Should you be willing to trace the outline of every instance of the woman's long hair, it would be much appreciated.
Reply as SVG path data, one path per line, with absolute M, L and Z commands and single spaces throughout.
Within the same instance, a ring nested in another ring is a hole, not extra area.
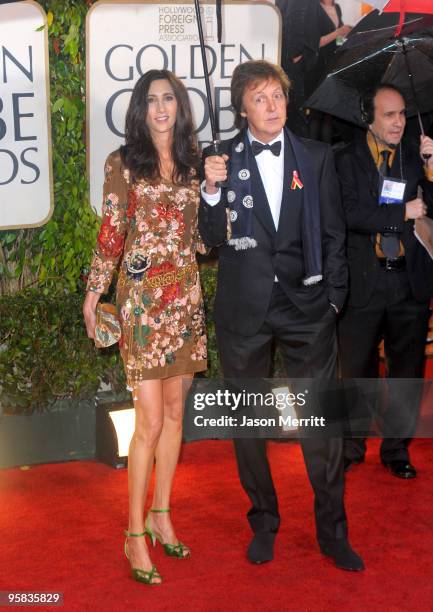
M 120 151 L 122 162 L 130 171 L 134 180 L 143 179 L 157 180 L 161 178 L 159 156 L 146 123 L 148 108 L 148 93 L 152 82 L 156 80 L 167 80 L 172 87 L 177 103 L 177 113 L 173 136 L 172 153 L 174 168 L 172 178 L 174 182 L 185 184 L 190 183 L 192 176 L 191 169 L 198 170 L 200 163 L 200 157 L 198 152 L 190 104 L 187 91 L 184 85 L 174 74 L 167 70 L 149 70 L 138 80 L 133 90 L 126 116 L 125 131 L 125 145 L 121 147 Z

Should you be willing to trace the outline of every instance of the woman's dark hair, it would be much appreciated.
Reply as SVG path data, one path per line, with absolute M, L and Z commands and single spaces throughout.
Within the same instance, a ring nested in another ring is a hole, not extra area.
M 243 96 L 246 89 L 252 87 L 258 86 L 260 83 L 268 81 L 272 79 L 279 82 L 287 100 L 291 84 L 286 74 L 281 67 L 264 60 L 251 60 L 237 65 L 233 73 L 231 84 L 231 103 L 235 113 L 235 127 L 241 130 L 247 125 L 247 120 L 240 114 L 243 110 Z
M 125 131 L 125 145 L 121 147 L 120 151 L 122 162 L 130 171 L 133 179 L 137 180 L 143 178 L 153 180 L 160 178 L 160 169 L 158 153 L 154 145 L 146 120 L 148 109 L 148 93 L 152 82 L 156 80 L 167 80 L 172 87 L 177 103 L 177 113 L 173 136 L 172 153 L 174 164 L 173 181 L 187 185 L 193 177 L 190 172 L 192 168 L 198 170 L 200 163 L 190 104 L 187 91 L 184 85 L 174 74 L 167 70 L 149 70 L 138 80 L 133 90 L 126 116 Z

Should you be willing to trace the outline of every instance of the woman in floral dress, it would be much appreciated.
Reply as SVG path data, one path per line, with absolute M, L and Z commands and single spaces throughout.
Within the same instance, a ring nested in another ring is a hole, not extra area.
M 128 466 L 129 506 L 129 525 L 126 533 L 125 552 L 131 564 L 132 575 L 138 581 L 148 584 L 160 584 L 161 578 L 150 558 L 144 535 L 149 535 L 152 543 L 160 542 L 167 555 L 184 559 L 189 558 L 189 548 L 177 539 L 169 514 L 170 494 L 181 443 L 183 407 L 183 395 L 195 372 L 206 370 L 206 342 L 203 306 L 195 253 L 204 249 L 197 230 L 197 213 L 199 202 L 199 185 L 197 172 L 200 164 L 187 91 L 180 80 L 168 71 L 151 70 L 141 77 L 134 88 L 126 118 L 126 144 L 106 160 L 102 223 L 91 268 L 83 310 L 88 336 L 94 338 L 96 305 L 101 295 L 107 292 L 114 271 L 119 267 L 116 300 L 122 333 L 119 344 L 129 387 L 132 391 L 136 416 L 135 431 L 130 444 Z M 145 520 L 143 511 L 154 461 L 156 478 L 152 505 Z

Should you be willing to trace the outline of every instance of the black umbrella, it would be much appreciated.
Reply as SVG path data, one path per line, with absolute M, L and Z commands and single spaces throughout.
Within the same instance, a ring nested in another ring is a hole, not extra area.
M 197 22 L 202 60 L 203 65 L 207 102 L 211 127 L 212 141 L 214 149 L 214 153 L 218 154 L 218 149 L 219 141 L 217 137 L 216 119 L 214 113 L 208 67 L 205 47 L 199 0 L 194 0 L 195 10 Z M 221 43 L 222 30 L 221 7 L 221 0 L 216 0 L 217 31 L 218 43 Z
M 394 37 L 395 28 L 387 15 L 375 15 L 375 23 L 370 19 L 370 25 L 376 26 L 364 32 L 360 27 L 360 23 L 336 55 L 335 60 L 329 73 L 305 103 L 306 107 L 322 111 L 356 124 L 365 126 L 361 118 L 360 97 L 367 90 L 383 82 L 393 84 L 402 90 L 408 103 L 407 114 L 413 116 L 433 109 L 433 38 L 432 17 L 419 18 L 410 15 L 398 39 Z M 423 127 L 420 119 L 420 128 L 423 133 Z
M 381 13 L 377 10 L 373 10 L 364 17 L 352 28 L 344 45 L 344 49 L 371 41 L 374 37 L 384 37 L 395 38 L 396 27 L 399 23 L 400 13 Z M 431 27 L 433 24 L 433 16 L 419 13 L 406 13 L 405 20 L 402 26 L 400 36 L 405 36 L 413 33 L 414 31 Z

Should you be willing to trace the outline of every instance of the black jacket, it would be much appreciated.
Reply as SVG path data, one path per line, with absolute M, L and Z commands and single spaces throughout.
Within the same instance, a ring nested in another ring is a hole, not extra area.
M 322 10 L 320 4 L 320 0 L 277 0 L 277 5 L 281 12 L 283 25 L 281 64 L 290 77 L 292 74 L 292 59 L 297 56 L 303 55 L 302 66 L 304 71 L 312 70 L 317 60 L 319 52 L 320 34 L 320 14 Z
M 320 318 L 329 308 L 330 301 L 341 309 L 345 299 L 347 287 L 347 268 L 345 254 L 345 228 L 332 152 L 328 145 L 303 139 L 298 139 L 290 132 L 290 140 L 285 136 L 285 169 L 283 195 L 278 231 L 274 227 L 270 210 L 257 166 L 254 160 L 251 171 L 254 206 L 254 236 L 258 243 L 256 248 L 238 251 L 226 243 L 227 234 L 226 195 L 223 189 L 221 201 L 212 208 L 202 200 L 199 210 L 199 228 L 202 237 L 207 246 L 219 246 L 219 259 L 218 282 L 214 310 L 216 323 L 229 330 L 248 336 L 256 333 L 264 321 L 269 304 L 275 275 L 292 303 L 313 320 Z M 301 236 L 301 220 L 304 195 L 302 190 L 291 190 L 294 157 L 289 154 L 291 144 L 295 159 L 309 167 L 309 177 L 302 177 L 305 183 L 309 180 L 318 181 L 320 197 L 323 267 L 323 281 L 316 285 L 304 286 L 302 282 L 305 275 Z M 221 143 L 221 153 L 230 151 L 232 140 Z
M 374 245 L 376 233 L 394 232 L 399 234 L 405 249 L 408 277 L 414 298 L 420 302 L 427 302 L 433 295 L 433 262 L 414 234 L 414 221 L 405 221 L 405 204 L 378 205 L 379 189 L 379 175 L 367 143 L 365 135 L 358 139 L 336 154 L 336 162 L 341 188 L 343 206 L 345 213 L 348 232 L 347 243 L 347 252 L 350 274 L 349 304 L 360 308 L 367 304 L 374 290 L 379 267 Z M 428 215 L 433 218 L 433 184 L 425 179 L 423 166 L 417 149 L 406 144 L 401 144 L 403 177 L 407 182 L 405 193 L 405 202 L 416 198 L 418 185 L 423 186 L 425 202 L 428 206 Z M 400 154 L 397 149 L 390 175 L 400 178 Z
M 306 73 L 306 96 L 311 95 L 314 90 L 320 83 L 327 74 L 332 63 L 337 49 L 337 44 L 335 40 L 320 48 L 318 53 L 317 60 L 313 68 Z M 321 5 L 320 7 L 319 18 L 318 22 L 319 26 L 319 45 L 320 43 L 320 38 L 333 32 L 337 29 L 334 23 Z M 335 3 L 335 6 L 339 22 L 337 27 L 343 26 L 341 9 L 339 5 Z

